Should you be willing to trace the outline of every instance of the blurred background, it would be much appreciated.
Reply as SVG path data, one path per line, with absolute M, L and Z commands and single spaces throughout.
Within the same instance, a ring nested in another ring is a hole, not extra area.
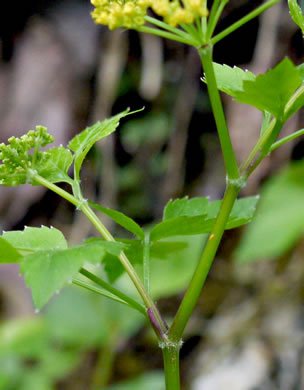
M 211 200 L 220 199 L 225 188 L 225 174 L 218 140 L 205 88 L 200 78 L 203 74 L 197 52 L 181 44 L 131 31 L 111 31 L 94 24 L 90 16 L 92 8 L 88 0 L 29 0 L 25 2 L 1 2 L 0 17 L 0 141 L 5 143 L 10 136 L 20 136 L 37 125 L 46 125 L 58 144 L 66 145 L 69 139 L 89 125 L 128 108 L 144 110 L 123 120 L 117 132 L 96 145 L 85 164 L 82 175 L 82 183 L 86 197 L 95 202 L 124 212 L 142 225 L 150 225 L 161 218 L 163 208 L 169 199 L 184 196 L 209 196 Z M 282 147 L 263 163 L 250 180 L 242 195 L 262 194 L 257 219 L 246 228 L 226 232 L 210 275 L 185 335 L 185 342 L 181 352 L 183 390 L 217 390 L 223 387 L 236 390 L 304 390 L 304 263 L 304 141 L 299 139 Z M 0 265 L 0 390 L 71 390 L 131 389 L 162 390 L 163 386 L 161 353 L 146 323 L 130 310 L 70 286 L 52 300 L 42 313 L 35 314 L 30 295 L 15 265 Z M 288 56 L 298 65 L 303 61 L 303 41 L 300 31 L 290 18 L 286 0 L 281 2 L 219 43 L 214 52 L 215 61 L 261 73 Z M 71 244 L 76 244 L 95 232 L 83 217 L 68 204 L 43 188 L 24 185 L 16 188 L 0 188 L 0 230 L 22 229 L 26 226 L 54 226 L 62 231 Z M 203 247 L 204 236 L 188 239 L 188 248 L 171 259 L 154 261 L 152 272 L 154 297 L 168 321 L 174 315 Z M 256 109 L 234 103 L 230 97 L 223 96 L 228 123 L 238 160 L 243 161 L 258 137 L 262 116 Z M 229 0 L 218 27 L 218 32 L 260 5 L 262 1 Z M 288 122 L 283 131 L 285 135 L 303 127 L 303 113 L 300 112 Z M 120 237 L 123 233 L 107 220 L 108 228 Z M 128 289 L 127 282 L 123 277 L 118 283 Z

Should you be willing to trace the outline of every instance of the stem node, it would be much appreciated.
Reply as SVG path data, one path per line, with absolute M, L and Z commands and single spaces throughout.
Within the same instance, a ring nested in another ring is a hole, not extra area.
M 232 179 L 227 176 L 226 179 L 227 185 L 229 185 L 236 188 L 240 190 L 246 186 L 247 182 L 247 178 L 245 176 L 241 176 L 235 179 Z

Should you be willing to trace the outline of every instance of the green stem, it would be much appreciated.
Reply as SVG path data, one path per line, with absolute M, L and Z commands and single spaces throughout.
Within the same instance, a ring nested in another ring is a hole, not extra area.
M 122 251 L 118 257 L 136 288 L 142 299 L 146 307 L 148 316 L 152 324 L 156 334 L 159 339 L 162 340 L 166 337 L 167 327 L 153 301 L 151 297 L 146 291 L 142 282 L 126 255 Z M 35 181 L 58 194 L 70 202 L 86 215 L 102 236 L 108 241 L 115 242 L 115 240 L 111 234 L 88 205 L 86 199 L 78 200 L 72 195 L 35 173 L 31 172 Z
M 220 141 L 225 164 L 228 177 L 230 180 L 234 180 L 240 177 L 237 163 L 231 141 L 227 125 L 221 100 L 216 81 L 212 60 L 212 51 L 213 47 L 210 45 L 199 49 L 199 53 L 202 63 L 205 74 L 209 95 L 210 100 L 215 119 Z
M 145 307 L 140 304 L 127 295 L 112 286 L 94 274 L 93 274 L 84 268 L 81 268 L 80 273 L 110 293 L 115 297 L 118 297 L 120 303 L 123 303 L 137 310 L 146 316 L 146 312 Z M 80 282 L 79 280 L 75 280 L 75 284 L 81 285 L 80 284 L 81 280 Z M 99 290 L 98 291 L 94 291 L 101 294 L 103 292 Z M 87 288 L 87 284 L 81 286 Z M 94 286 L 88 285 L 92 288 Z
M 196 45 L 197 47 L 202 45 L 203 43 L 201 40 L 201 36 L 200 31 L 196 28 L 194 24 L 188 24 L 182 23 L 181 26 L 189 35 L 189 36 L 193 37 L 196 41 Z
M 180 390 L 180 386 L 179 363 L 179 353 L 180 345 L 170 345 L 168 346 L 164 346 L 162 347 L 164 367 L 166 387 L 166 390 Z
M 252 150 L 249 155 L 247 159 L 241 168 L 241 173 L 245 175 L 247 179 L 261 162 L 269 153 L 272 145 L 280 132 L 284 123 L 283 121 L 276 118 L 273 118 Z
M 155 18 L 149 16 L 145 16 L 145 20 L 150 23 L 154 25 L 170 32 L 183 38 L 188 39 L 190 38 L 189 34 L 186 32 L 185 32 L 178 28 L 174 27 L 173 27 L 162 21 Z
M 160 339 L 164 338 L 167 331 L 166 325 L 162 319 L 151 297 L 146 290 L 140 278 L 127 257 L 122 251 L 118 257 L 143 300 L 144 303 L 147 310 L 149 310 L 149 315 L 150 322 L 153 317 L 154 323 L 154 329 L 157 335 Z M 100 233 L 107 241 L 115 242 L 115 240 L 111 234 L 102 223 L 96 215 L 88 205 L 87 203 L 83 203 L 79 208 L 85 214 Z
M 143 273 L 144 285 L 146 290 L 150 295 L 150 236 L 149 232 L 146 232 L 145 235 L 144 241 L 143 260 Z
M 191 46 L 196 46 L 197 42 L 192 39 L 190 38 L 192 37 L 187 38 L 187 39 L 174 34 L 166 31 L 161 30 L 157 28 L 153 28 L 144 26 L 137 28 L 137 31 L 154 35 L 169 39 L 175 41 L 182 43 L 187 44 Z
M 203 16 L 201 19 L 201 34 L 202 40 L 205 44 L 206 40 L 207 26 L 207 16 Z M 207 9 L 207 0 L 203 0 L 203 5 L 204 9 Z
M 214 45 L 215 44 L 236 30 L 246 23 L 248 22 L 262 13 L 266 10 L 274 5 L 280 1 L 281 0 L 270 0 L 254 10 L 247 15 L 224 30 L 220 33 L 213 37 L 210 42 Z
M 83 202 L 80 200 L 76 199 L 73 195 L 62 189 L 56 185 L 50 182 L 34 172 L 31 172 L 35 181 L 54 192 L 71 203 L 79 209 Z
M 303 83 L 292 96 L 286 105 L 284 111 L 284 121 L 285 121 L 303 106 L 304 94 L 304 85 Z
M 270 149 L 270 152 L 274 151 L 274 150 L 288 142 L 300 136 L 304 135 L 304 129 L 301 129 L 288 136 L 287 136 L 282 139 L 281 139 L 273 144 Z
M 168 334 L 169 340 L 173 342 L 178 342 L 182 337 L 184 330 L 197 302 L 215 256 L 220 242 L 224 232 L 226 224 L 233 206 L 240 190 L 240 187 L 229 183 L 222 202 L 221 207 L 202 256 L 186 293 L 178 310 Z
M 228 0 L 222 1 L 219 5 L 219 0 L 216 0 L 213 5 L 211 11 L 209 20 L 208 24 L 207 33 L 207 42 L 209 42 L 209 41 L 212 36 L 216 26 L 226 4 L 227 4 Z

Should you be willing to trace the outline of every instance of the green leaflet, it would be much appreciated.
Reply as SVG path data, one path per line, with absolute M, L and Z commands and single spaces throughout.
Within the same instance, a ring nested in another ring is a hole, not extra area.
M 208 227 L 206 227 L 207 221 L 207 215 L 203 215 L 201 216 L 195 216 L 191 217 L 185 216 L 176 217 L 165 221 L 158 224 L 151 230 L 150 235 L 150 240 L 154 241 L 174 236 L 187 235 L 191 235 L 202 234 L 210 231 L 213 225 L 214 224 L 208 224 Z
M 288 168 L 268 181 L 262 190 L 261 200 L 256 217 L 246 230 L 236 254 L 236 261 L 239 263 L 246 263 L 258 260 L 269 260 L 283 254 L 294 245 L 304 232 L 304 209 L 303 205 L 304 193 L 304 164 L 303 161 L 292 165 Z
M 24 256 L 33 252 L 42 250 L 65 249 L 67 248 L 67 243 L 63 235 L 59 230 L 52 227 L 50 228 L 43 226 L 41 228 L 27 227 L 22 231 L 11 231 L 3 233 L 2 237 L 15 248 Z
M 22 257 L 22 256 L 8 241 L 1 237 L 0 238 L 0 263 L 18 263 L 18 262 Z
M 300 7 L 297 2 L 297 0 L 288 0 L 288 4 L 290 12 L 290 14 L 293 20 L 298 26 L 302 31 L 302 35 L 304 35 L 304 18 L 303 13 Z
M 236 93 L 235 100 L 241 103 L 249 104 L 263 111 L 267 111 L 271 113 L 277 118 L 283 116 L 284 109 L 286 104 L 296 90 L 302 83 L 299 70 L 293 64 L 289 59 L 285 58 L 282 62 L 278 64 L 275 68 L 270 70 L 265 74 L 258 75 L 255 81 L 245 81 L 243 85 L 243 90 Z
M 140 110 L 131 112 L 130 113 L 128 109 L 108 119 L 106 119 L 102 122 L 99 122 L 90 127 L 87 128 L 79 134 L 77 135 L 69 142 L 68 147 L 70 149 L 75 153 L 75 178 L 79 180 L 79 173 L 84 159 L 89 151 L 96 142 L 104 138 L 114 132 L 117 128 L 121 119 Z
M 100 263 L 106 253 L 117 257 L 126 246 L 124 243 L 110 242 L 99 240 L 89 240 L 82 245 L 68 249 L 66 240 L 60 231 L 54 228 L 40 227 L 42 228 L 32 228 L 28 227 L 23 231 L 17 231 L 5 232 L 0 239 L 0 263 L 15 262 L 19 262 L 21 271 L 25 276 L 27 286 L 31 288 L 35 306 L 39 309 L 46 304 L 53 294 L 62 288 L 65 284 L 73 279 L 85 262 Z
M 190 199 L 187 197 L 182 198 L 174 200 L 170 200 L 165 207 L 163 215 L 163 220 L 165 220 L 180 216 L 192 216 L 207 215 L 208 211 L 207 211 L 209 203 L 208 198 L 194 198 Z
M 212 230 L 215 220 L 217 214 L 221 205 L 221 201 L 209 202 L 207 198 L 194 198 L 192 199 L 184 198 L 169 202 L 165 209 L 163 221 L 153 227 L 150 233 L 150 237 L 151 241 L 154 241 L 173 236 L 190 235 L 194 235 L 208 233 Z M 248 197 L 236 201 L 226 226 L 226 229 L 230 229 L 238 227 L 251 221 L 254 215 L 258 197 Z
M 129 217 L 118 211 L 108 208 L 106 208 L 100 205 L 90 202 L 89 201 L 89 205 L 94 208 L 108 216 L 110 218 L 119 225 L 134 234 L 140 239 L 144 239 L 144 232 L 140 226 L 133 220 Z
M 266 111 L 272 114 L 276 117 L 282 117 L 285 106 L 295 91 L 302 84 L 301 73 L 301 69 L 295 66 L 289 59 L 286 58 L 274 68 L 263 74 L 256 76 L 250 72 L 242 70 L 236 67 L 232 68 L 225 65 L 214 64 L 214 67 L 218 88 L 222 91 L 232 96 L 237 102 L 251 105 L 262 111 Z
M 118 243 L 105 243 L 111 246 L 93 242 L 76 247 L 60 250 L 45 250 L 34 252 L 33 254 L 26 256 L 20 267 L 21 271 L 25 276 L 26 285 L 31 288 L 34 303 L 36 308 L 39 309 L 45 305 L 54 294 L 58 292 L 67 283 L 71 283 L 73 278 L 78 274 L 79 269 L 83 266 L 85 262 L 100 263 L 108 249 L 113 253 L 119 253 L 123 245 Z
M 236 93 L 243 90 L 243 85 L 244 81 L 255 81 L 256 77 L 253 73 L 247 70 L 245 71 L 240 68 L 235 66 L 231 67 L 227 65 L 222 65 L 215 63 L 213 63 L 218 89 L 224 92 L 233 97 L 235 97 Z M 205 78 L 201 78 L 203 82 L 206 82 Z

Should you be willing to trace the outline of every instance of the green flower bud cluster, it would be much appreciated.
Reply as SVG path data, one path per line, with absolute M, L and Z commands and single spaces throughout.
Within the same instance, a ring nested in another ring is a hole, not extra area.
M 91 0 L 91 3 L 95 6 L 95 10 L 92 12 L 92 16 L 96 23 L 106 25 L 112 30 L 121 27 L 125 27 L 129 29 L 138 29 L 146 23 L 144 18 L 147 14 L 148 8 L 151 8 L 157 15 L 162 17 L 166 23 L 174 27 L 182 23 L 188 24 L 192 24 L 197 16 L 198 17 L 207 16 L 208 12 L 204 5 L 204 0 Z
M 0 165 L 0 184 L 3 185 L 15 186 L 21 184 L 25 184 L 28 180 L 28 171 L 35 168 L 35 163 L 41 160 L 45 152 L 39 152 L 40 148 L 52 143 L 54 139 L 51 135 L 47 133 L 47 128 L 41 126 L 37 126 L 35 131 L 31 130 L 20 138 L 12 137 L 8 140 L 9 144 L 7 145 L 3 143 L 0 144 L 0 161 L 3 161 Z M 31 149 L 34 152 L 30 153 Z

